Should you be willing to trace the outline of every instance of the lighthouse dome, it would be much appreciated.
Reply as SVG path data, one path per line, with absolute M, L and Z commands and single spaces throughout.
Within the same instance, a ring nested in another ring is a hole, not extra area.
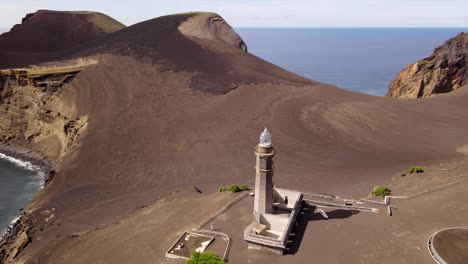
M 267 128 L 265 128 L 263 132 L 262 132 L 260 136 L 260 140 L 259 145 L 263 147 L 271 147 L 272 145 L 272 140 L 271 135 Z

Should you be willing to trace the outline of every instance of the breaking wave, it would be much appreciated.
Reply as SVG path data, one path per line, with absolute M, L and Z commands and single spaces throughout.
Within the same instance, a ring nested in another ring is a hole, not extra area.
M 4 239 L 3 238 L 6 234 L 7 232 L 13 228 L 17 221 L 21 219 L 22 215 L 19 215 L 15 217 L 11 220 L 9 225 L 7 225 L 9 226 L 5 228 L 1 230 L 0 231 L 0 241 Z
M 35 165 L 28 161 L 25 161 L 0 153 L 0 159 L 6 160 L 7 161 L 17 166 L 29 171 L 34 172 L 34 176 L 37 177 L 38 180 L 40 184 L 41 189 L 42 188 L 45 182 L 45 173 L 42 171 L 40 166 Z
M 46 173 L 42 170 L 40 166 L 35 165 L 28 161 L 24 161 L 17 158 L 12 157 L 2 153 L 0 153 L 0 160 L 4 160 L 24 170 L 31 172 L 30 174 L 35 180 L 31 182 L 26 183 L 27 186 L 29 186 L 28 190 L 37 190 L 32 193 L 26 194 L 24 195 L 32 197 L 36 194 L 39 189 L 43 188 L 45 181 Z M 7 227 L 0 227 L 0 244 L 8 232 L 12 232 L 16 223 L 21 219 L 22 214 L 20 215 L 12 216 L 8 217 L 9 219 L 9 223 Z

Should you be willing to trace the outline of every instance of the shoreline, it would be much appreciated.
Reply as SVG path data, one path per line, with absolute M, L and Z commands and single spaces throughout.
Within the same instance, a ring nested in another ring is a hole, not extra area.
M 37 152 L 28 149 L 23 147 L 10 145 L 11 144 L 0 143 L 0 153 L 6 156 L 14 159 L 24 163 L 27 162 L 36 167 L 42 172 L 46 175 L 52 171 L 52 166 L 50 161 L 42 156 Z M 0 158 L 4 158 L 1 155 Z
M 11 253 L 15 257 L 20 253 L 22 249 L 28 245 L 31 241 L 30 232 L 31 227 L 32 229 L 33 221 L 31 215 L 23 211 L 19 217 L 17 217 L 16 221 L 7 227 L 5 233 L 1 235 L 0 240 L 0 261 L 4 261 L 11 257 Z
M 8 145 L 0 143 L 0 159 L 7 160 L 26 170 L 36 172 L 39 179 L 40 186 L 34 195 L 34 198 L 39 192 L 39 191 L 47 185 L 53 173 L 52 166 L 46 159 L 36 152 L 17 146 Z M 29 215 L 24 208 L 19 214 L 14 216 L 14 218 L 9 225 L 0 231 L 0 260 L 3 259 L 2 254 L 4 252 L 2 249 L 16 239 L 22 232 L 25 232 L 30 228 L 25 226 L 25 223 L 28 222 L 29 217 L 25 217 Z

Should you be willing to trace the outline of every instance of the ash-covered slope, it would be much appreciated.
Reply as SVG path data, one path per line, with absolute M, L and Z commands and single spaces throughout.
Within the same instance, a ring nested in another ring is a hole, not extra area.
M 190 80 L 190 88 L 218 94 L 224 94 L 241 84 L 268 83 L 309 84 L 314 82 L 289 72 L 254 56 L 247 52 L 247 46 L 242 39 L 222 17 L 215 13 L 201 12 L 194 12 L 160 17 L 137 24 L 110 35 L 97 44 L 93 43 L 82 49 L 80 56 L 104 53 L 111 53 L 115 55 L 132 55 L 140 60 L 149 61 L 162 70 L 182 71 L 194 74 Z
M 53 11 L 46 10 L 41 10 L 27 15 L 22 19 L 22 23 L 14 26 L 10 31 L 0 35 L 0 68 L 17 67 L 27 64 L 34 63 L 38 63 L 56 58 L 52 54 L 64 54 L 66 50 L 89 41 L 98 39 L 108 34 L 119 30 L 125 27 L 123 24 L 108 16 L 100 13 L 83 11 L 79 12 Z
M 442 45 L 434 50 L 432 55 L 411 65 L 409 65 L 399 73 L 395 80 L 389 85 L 389 89 L 386 96 L 397 98 L 413 98 L 428 97 L 434 94 L 451 92 L 468 84 L 468 33 L 460 33 L 455 37 L 447 41 Z

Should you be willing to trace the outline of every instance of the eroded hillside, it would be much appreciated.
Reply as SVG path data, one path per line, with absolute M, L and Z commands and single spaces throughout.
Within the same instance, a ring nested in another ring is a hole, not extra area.
M 21 145 L 38 151 L 45 156 L 54 160 L 58 160 L 62 158 L 70 147 L 78 134 L 86 125 L 87 117 L 77 115 L 75 97 L 76 91 L 69 85 L 80 71 L 98 62 L 92 60 L 90 61 L 68 62 L 68 65 L 56 66 L 52 65 L 32 68 L 0 70 L 0 127 L 0 143 L 11 145 Z

